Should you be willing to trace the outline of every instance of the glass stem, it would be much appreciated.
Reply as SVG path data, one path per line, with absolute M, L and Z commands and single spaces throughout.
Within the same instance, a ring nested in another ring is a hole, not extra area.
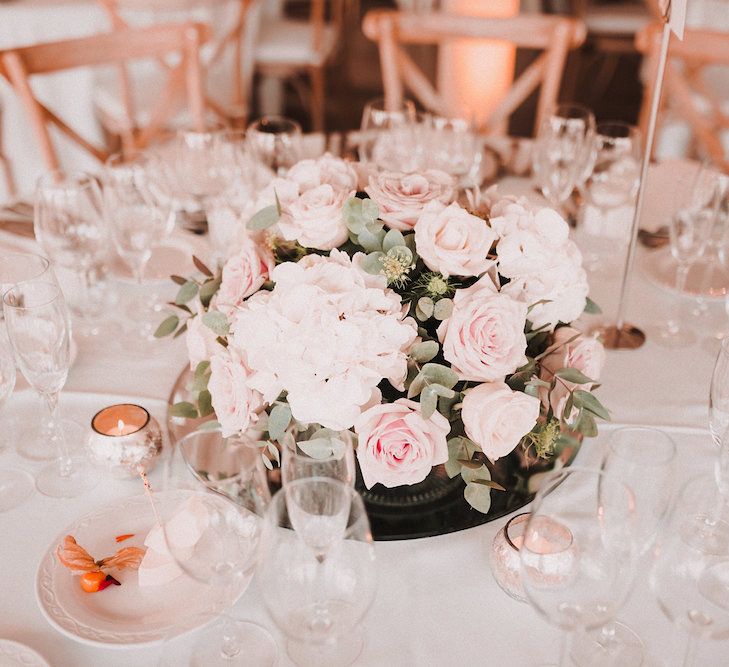
M 697 636 L 693 633 L 689 633 L 688 635 L 684 657 L 683 667 L 694 667 L 696 664 L 696 657 L 698 646 L 698 641 Z
M 616 630 L 614 622 L 610 622 L 604 625 L 603 625 L 600 631 L 599 643 L 605 652 L 610 653 L 616 641 Z
M 58 400 L 59 396 L 58 391 L 44 395 L 49 415 L 49 421 L 51 437 L 58 451 L 58 458 L 59 476 L 63 478 L 69 477 L 72 471 L 72 463 L 70 453 L 60 421 Z
M 232 659 L 240 654 L 242 647 L 238 631 L 235 622 L 232 617 L 232 611 L 235 601 L 235 586 L 230 582 L 224 582 L 223 585 L 225 590 L 224 601 L 223 621 L 221 631 L 221 640 L 220 649 L 223 656 L 228 659 Z
M 684 290 L 690 265 L 685 263 L 680 263 L 677 269 L 675 287 L 677 292 L 679 292 L 679 299 L 677 302 L 673 315 L 668 321 L 668 328 L 671 333 L 677 333 L 680 329 L 680 318 L 682 310 L 682 298 L 681 294 Z

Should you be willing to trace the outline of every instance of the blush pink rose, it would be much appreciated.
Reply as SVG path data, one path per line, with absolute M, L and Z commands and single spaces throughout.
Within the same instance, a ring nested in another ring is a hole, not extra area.
M 445 276 L 477 276 L 483 274 L 495 262 L 487 257 L 497 236 L 484 220 L 469 213 L 455 202 L 447 206 L 438 201 L 432 201 L 423 210 L 415 227 L 415 239 L 417 252 L 430 270 L 439 272 Z
M 534 428 L 540 413 L 540 402 L 538 398 L 514 391 L 503 382 L 488 382 L 467 390 L 463 399 L 461 415 L 467 436 L 481 447 L 483 452 L 492 462 L 510 453 L 519 443 L 522 437 Z
M 243 303 L 246 298 L 257 292 L 268 278 L 275 264 L 272 252 L 262 244 L 258 244 L 251 238 L 244 235 L 241 239 L 240 249 L 227 260 L 223 268 L 221 284 L 215 300 L 216 307 L 228 316 Z
M 250 388 L 249 383 L 250 372 L 243 360 L 236 354 L 224 350 L 212 355 L 210 364 L 211 375 L 208 385 L 212 400 L 212 405 L 221 427 L 223 437 L 228 437 L 247 430 L 249 426 L 257 421 L 257 413 L 263 405 L 262 397 L 259 393 Z
M 524 332 L 528 306 L 496 291 L 492 278 L 486 275 L 469 288 L 456 291 L 452 315 L 440 325 L 437 331 L 439 339 L 443 346 L 443 354 L 461 380 L 476 381 L 488 381 L 501 380 L 525 363 L 526 338 Z
M 343 244 L 348 238 L 348 230 L 344 222 L 342 209 L 346 200 L 355 195 L 355 190 L 345 190 L 337 189 L 328 184 L 322 184 L 306 191 L 285 207 L 278 223 L 279 231 L 286 240 L 297 240 L 303 247 L 324 250 L 331 250 Z
M 364 411 L 355 423 L 355 431 L 358 436 L 357 456 L 365 485 L 370 488 L 378 482 L 390 488 L 402 485 L 409 485 L 423 481 L 434 466 L 448 461 L 447 436 L 451 428 L 447 419 L 436 411 L 428 420 L 424 419 L 416 402 L 401 398 L 392 403 L 377 405 Z
M 578 331 L 570 327 L 561 327 L 554 332 L 553 342 L 541 362 L 540 378 L 550 383 L 556 371 L 562 368 L 573 368 L 581 372 L 593 381 L 598 382 L 606 360 L 606 354 L 603 346 L 595 336 L 582 334 Z M 577 389 L 591 390 L 593 383 L 578 384 L 559 379 L 550 394 L 544 387 L 540 391 L 540 397 L 546 409 L 548 400 L 555 416 L 561 418 L 570 392 Z M 575 408 L 570 415 L 564 415 L 565 419 L 572 420 L 576 415 Z
M 305 159 L 300 161 L 289 170 L 286 177 L 299 185 L 300 193 L 324 184 L 328 184 L 336 189 L 351 191 L 357 189 L 358 175 L 351 163 L 327 153 L 316 159 Z
M 190 362 L 190 369 L 194 370 L 200 362 L 207 360 L 217 351 L 221 350 L 221 346 L 217 343 L 217 335 L 208 327 L 202 321 L 202 317 L 199 315 L 187 320 L 187 330 L 185 334 L 185 338 L 188 355 Z
M 433 200 L 446 204 L 452 201 L 454 197 L 453 179 L 444 172 L 432 169 L 416 174 L 406 174 L 394 172 L 383 172 L 375 176 L 371 176 L 365 191 L 378 206 L 381 220 L 390 228 L 406 231 L 413 228 L 425 206 Z

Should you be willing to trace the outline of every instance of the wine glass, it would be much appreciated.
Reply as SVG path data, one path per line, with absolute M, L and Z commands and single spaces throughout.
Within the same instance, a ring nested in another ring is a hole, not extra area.
M 360 161 L 373 165 L 379 170 L 400 171 L 413 171 L 422 165 L 424 154 L 420 131 L 428 117 L 417 113 L 413 102 L 405 99 L 399 108 L 391 108 L 386 105 L 384 99 L 380 98 L 367 103 L 363 110 L 358 147 Z
M 87 322 L 84 332 L 92 335 L 99 334 L 99 327 L 91 323 L 105 310 L 108 300 L 105 281 L 108 246 L 103 221 L 103 209 L 101 193 L 97 179 L 92 175 L 81 173 L 65 176 L 58 171 L 39 178 L 35 194 L 34 219 L 35 235 L 44 251 L 55 265 L 67 270 L 74 279 L 74 287 L 65 291 L 75 297 L 69 304 L 74 314 Z
M 480 139 L 472 123 L 465 119 L 459 118 L 450 118 L 431 115 L 424 118 L 423 140 L 426 156 L 425 161 L 428 167 L 438 169 L 452 176 L 461 188 L 475 187 L 479 185 L 478 176 L 482 155 Z
M 3 303 L 8 332 L 17 363 L 25 379 L 44 399 L 50 416 L 51 432 L 51 443 L 56 447 L 58 454 L 57 461 L 41 470 L 36 477 L 36 486 L 41 493 L 48 496 L 69 498 L 81 495 L 95 486 L 96 479 L 87 473 L 86 461 L 81 457 L 74 457 L 72 451 L 74 445 L 78 446 L 83 440 L 83 429 L 72 422 L 63 422 L 60 418 L 58 402 L 59 395 L 66 381 L 70 365 L 70 336 L 68 311 L 62 293 L 54 282 L 33 281 L 17 284 L 4 294 Z
M 559 117 L 549 116 L 543 122 L 538 132 L 533 151 L 533 171 L 537 185 L 554 209 L 561 212 L 576 186 L 584 168 L 586 132 L 585 123 L 579 119 L 575 122 Z
M 122 155 L 113 155 L 107 160 L 103 178 L 103 192 L 104 214 L 113 243 L 119 255 L 129 268 L 138 288 L 144 288 L 144 275 L 154 249 L 171 234 L 175 221 L 171 198 L 167 196 L 157 179 L 158 161 L 152 156 L 137 156 L 131 161 L 125 161 Z M 156 328 L 156 299 L 149 297 L 146 289 L 144 299 L 136 299 L 129 310 L 128 316 L 136 325 L 137 334 L 145 341 L 154 340 L 153 332 Z
M 602 469 L 609 479 L 625 482 L 635 495 L 634 520 L 637 554 L 640 558 L 649 552 L 668 514 L 674 486 L 675 474 L 676 445 L 670 437 L 660 430 L 643 427 L 625 427 L 615 430 L 609 439 L 607 451 L 603 460 Z M 571 655 L 576 664 L 588 664 L 597 667 L 629 667 L 642 665 L 644 657 L 644 646 L 642 640 L 631 628 L 620 622 L 609 622 L 597 630 L 577 635 L 573 642 Z M 645 474 L 649 468 L 651 472 L 650 484 L 645 483 Z
M 207 616 L 223 616 L 220 621 L 200 631 L 192 651 L 191 663 L 201 665 L 273 665 L 276 659 L 277 649 L 269 633 L 258 624 L 234 619 L 230 614 L 231 608 L 248 587 L 259 558 L 264 509 L 270 498 L 265 473 L 259 451 L 255 444 L 243 439 L 224 439 L 219 431 L 194 431 L 180 440 L 168 457 L 165 467 L 165 489 L 174 501 L 167 506 L 163 520 L 164 543 L 180 569 L 195 580 L 220 588 L 222 604 Z
M 672 518 L 663 531 L 656 545 L 655 556 L 649 579 L 651 588 L 663 612 L 674 624 L 689 633 L 683 664 L 687 666 L 696 665 L 695 654 L 698 639 L 726 639 L 729 635 L 729 523 L 724 504 L 717 498 L 718 492 L 712 478 L 707 475 L 690 479 L 682 489 L 672 512 Z
M 641 135 L 638 129 L 633 126 L 623 123 L 608 122 L 597 125 L 593 142 L 592 161 L 592 169 L 585 181 L 583 190 L 586 201 L 596 212 L 596 220 L 588 221 L 586 210 L 582 226 L 585 243 L 591 248 L 604 246 L 606 237 L 618 238 L 625 245 L 628 240 L 628 225 L 618 230 L 609 230 L 606 225 L 609 213 L 620 208 L 634 206 L 640 181 L 641 143 Z M 593 270 L 598 270 L 601 264 L 600 254 L 596 251 L 585 252 L 588 266 Z
M 717 447 L 721 447 L 722 438 L 729 428 L 729 336 L 722 339 L 720 347 L 714 366 L 710 385 L 709 408 L 709 427 L 712 438 Z
M 361 623 L 374 598 L 377 582 L 372 535 L 362 499 L 350 486 L 330 478 L 302 478 L 291 482 L 274 496 L 266 514 L 264 537 L 266 555 L 261 564 L 260 575 L 263 582 L 262 592 L 265 605 L 277 625 L 286 634 L 288 655 L 297 665 L 330 667 L 352 664 L 362 650 Z
M 349 431 L 338 432 L 313 426 L 305 426 L 300 430 L 295 427 L 287 432 L 284 437 L 281 468 L 282 482 L 284 486 L 296 479 L 315 477 L 324 477 L 336 479 L 351 486 L 355 484 L 356 472 L 354 458 L 353 434 Z
M 246 133 L 246 140 L 248 148 L 255 159 L 275 173 L 284 173 L 302 158 L 302 133 L 301 126 L 295 121 L 286 117 L 272 115 L 274 116 L 264 116 L 251 124 Z
M 33 487 L 33 480 L 28 473 L 20 469 L 3 466 L 0 470 L 0 512 L 7 511 L 21 504 L 32 491 Z M 16 379 L 15 363 L 4 328 L 0 321 L 0 416 L 3 408 L 13 391 Z M 9 444 L 6 435 L 10 429 L 4 426 L 0 428 L 0 452 Z
M 577 188 L 582 190 L 587 179 L 592 172 L 596 155 L 595 148 L 596 121 L 593 112 L 588 108 L 582 105 L 573 103 L 558 104 L 550 114 L 549 119 L 553 128 L 563 128 L 563 133 L 582 135 L 583 139 L 579 160 L 580 164 L 576 181 Z
M 568 664 L 567 634 L 599 628 L 612 620 L 628 596 L 634 577 L 636 550 L 634 531 L 635 495 L 623 482 L 602 471 L 571 467 L 550 474 L 545 478 L 535 499 L 520 551 L 521 561 L 521 576 L 527 598 L 536 611 L 548 621 L 564 631 L 560 664 Z

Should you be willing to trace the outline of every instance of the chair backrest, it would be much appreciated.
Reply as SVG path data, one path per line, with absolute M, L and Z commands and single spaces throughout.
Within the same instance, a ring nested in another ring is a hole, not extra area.
M 31 76 L 47 74 L 80 67 L 98 66 L 121 63 L 132 59 L 159 58 L 173 54 L 179 56 L 177 64 L 171 66 L 166 84 L 160 92 L 147 126 L 134 133 L 131 145 L 126 145 L 127 150 L 140 150 L 159 134 L 174 109 L 174 103 L 184 90 L 194 125 L 202 130 L 205 126 L 202 75 L 199 60 L 200 45 L 209 38 L 209 29 L 204 24 L 182 23 L 109 33 L 0 51 L 0 75 L 7 79 L 24 105 L 40 146 L 44 161 L 49 171 L 61 168 L 51 138 L 49 127 L 53 125 L 74 142 L 102 162 L 108 157 L 108 152 L 87 140 L 43 104 L 34 96 L 30 80 Z M 133 120 L 126 118 L 131 129 Z
M 203 21 L 212 25 L 208 52 L 201 55 L 202 70 L 206 75 L 227 56 L 233 73 L 224 76 L 232 85 L 232 103 L 228 109 L 216 96 L 205 93 L 206 106 L 224 121 L 230 120 L 231 112 L 235 115 L 247 116 L 255 64 L 254 60 L 255 46 L 260 20 L 262 0 L 98 0 L 109 16 L 114 29 L 119 30 L 174 21 Z M 136 116 L 132 104 L 131 77 L 126 68 L 120 68 L 119 75 L 122 101 L 130 118 Z M 166 67 L 166 62 L 160 61 L 161 67 Z
M 434 44 L 439 46 L 458 39 L 484 39 L 505 41 L 519 48 L 543 51 L 513 83 L 507 93 L 484 124 L 484 130 L 493 133 L 503 132 L 508 117 L 541 85 L 536 116 L 535 127 L 539 127 L 544 115 L 557 101 L 564 67 L 568 51 L 582 45 L 586 32 L 584 24 L 575 19 L 550 15 L 524 15 L 507 18 L 489 18 L 459 15 L 437 12 L 420 14 L 387 10 L 374 10 L 364 17 L 363 30 L 368 39 L 378 42 L 386 105 L 394 109 L 401 107 L 405 86 L 430 111 L 444 115 L 451 115 L 448 104 L 403 48 L 404 44 Z
M 729 159 L 721 141 L 721 132 L 729 130 L 729 116 L 725 110 L 726 101 L 719 98 L 714 90 L 707 85 L 703 77 L 705 68 L 714 65 L 724 65 L 729 67 L 729 33 L 686 28 L 683 41 L 671 36 L 664 80 L 665 91 L 662 101 L 670 106 L 673 113 L 684 119 L 689 126 L 695 139 L 705 156 L 709 158 L 721 169 L 729 174 Z M 647 57 L 647 76 L 639 123 L 645 134 L 648 125 L 655 79 L 657 74 L 662 28 L 662 24 L 657 23 L 648 26 L 636 36 L 637 49 Z

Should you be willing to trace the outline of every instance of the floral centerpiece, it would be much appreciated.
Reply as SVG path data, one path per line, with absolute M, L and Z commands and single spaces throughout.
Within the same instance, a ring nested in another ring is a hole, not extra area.
M 172 277 L 181 286 L 174 304 L 180 312 L 162 322 L 156 335 L 185 335 L 190 358 L 192 399 L 172 406 L 172 416 L 193 418 L 214 414 L 224 436 L 253 432 L 269 468 L 279 459 L 278 444 L 288 429 L 312 425 L 322 427 L 315 445 L 331 453 L 340 431 L 351 430 L 356 436 L 356 455 L 365 487 L 413 485 L 424 480 L 435 466 L 444 465 L 449 477 L 463 476 L 466 501 L 479 511 L 488 512 L 491 493 L 505 490 L 491 478 L 492 463 L 516 450 L 527 463 L 552 459 L 578 446 L 581 436 L 596 435 L 596 418 L 607 419 L 608 414 L 593 393 L 606 356 L 600 342 L 568 326 L 585 311 L 593 308 L 579 250 L 568 237 L 568 225 L 553 209 L 532 207 L 525 199 L 497 198 L 492 190 L 470 210 L 455 202 L 456 188 L 444 172 L 360 174 L 359 166 L 327 155 L 299 162 L 283 177 L 275 178 L 258 197 L 255 214 L 244 225 L 228 260 L 216 273 L 195 258 L 200 275 L 190 278 Z

